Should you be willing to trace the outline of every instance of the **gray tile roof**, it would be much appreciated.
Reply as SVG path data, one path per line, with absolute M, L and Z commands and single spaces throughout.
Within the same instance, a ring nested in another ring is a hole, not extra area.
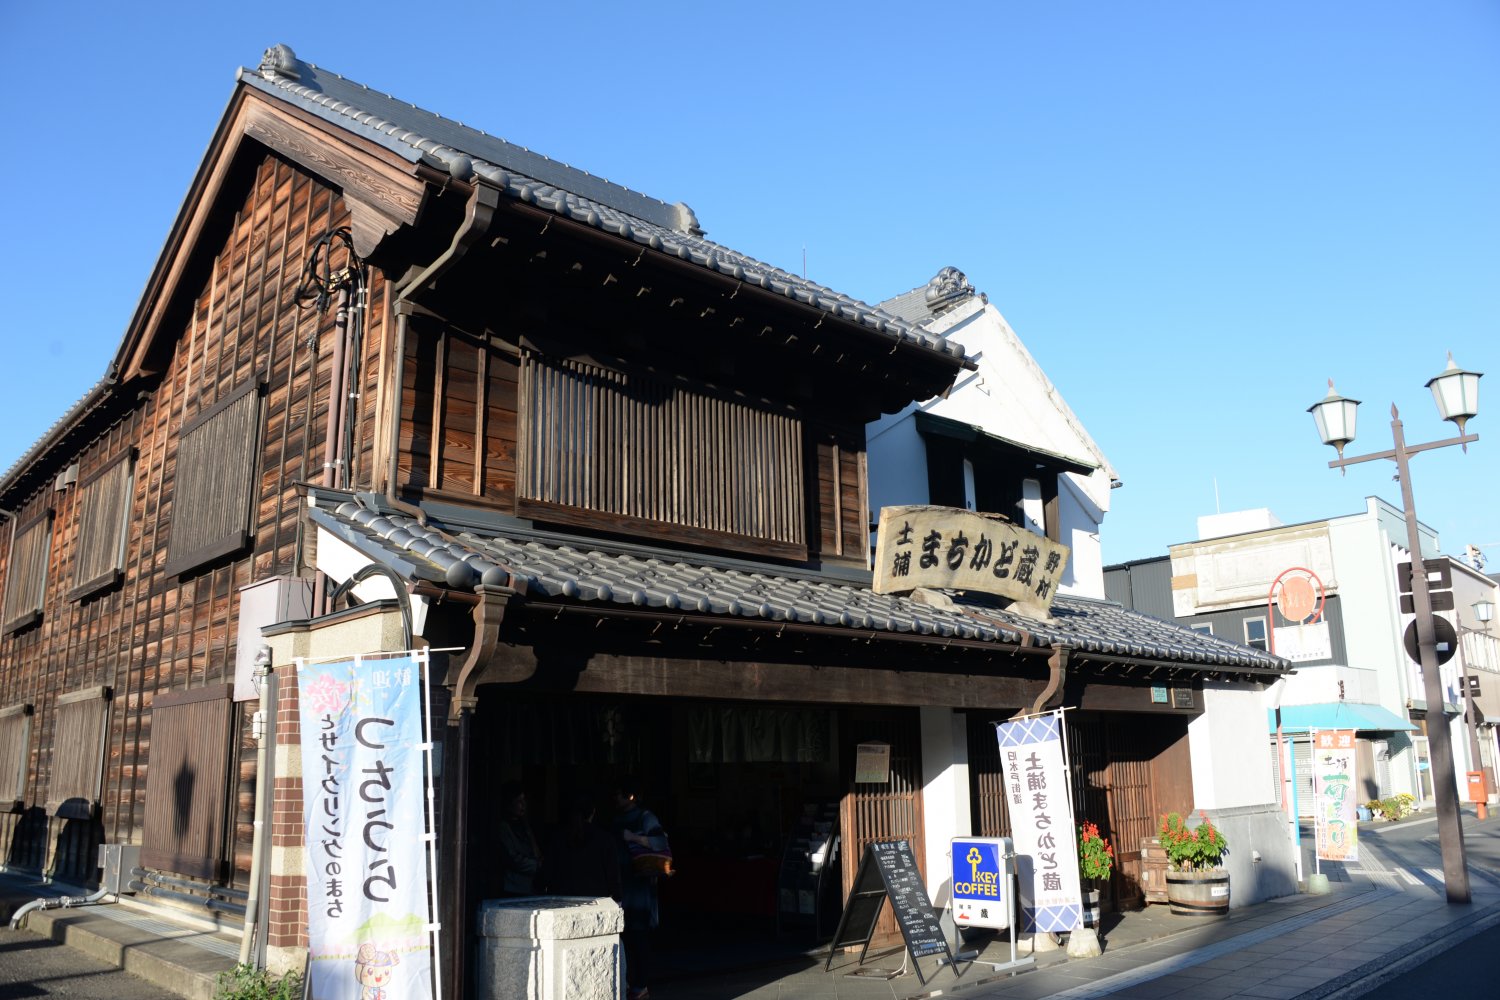
M 373 509 L 339 494 L 315 490 L 311 519 L 366 555 L 411 578 L 468 589 L 479 583 L 514 586 L 530 596 L 871 631 L 914 634 L 989 642 L 1020 643 L 1025 631 L 1041 646 L 1070 645 L 1076 652 L 1200 667 L 1260 672 L 1286 669 L 1287 662 L 1263 652 L 1229 643 L 1108 602 L 1058 595 L 1051 608 L 1055 621 L 1049 625 L 969 601 L 942 607 L 873 592 L 868 585 L 835 576 L 546 533 L 523 528 L 474 530 L 450 523 L 445 536 L 404 514 Z
M 963 347 L 924 332 L 900 317 L 707 240 L 690 208 L 652 198 L 465 125 L 421 109 L 297 59 L 286 45 L 269 49 L 259 69 L 242 69 L 240 79 L 247 85 L 375 143 L 413 163 L 422 162 L 467 180 L 474 174 L 514 198 L 687 261 L 839 317 L 884 338 L 918 346 L 955 360 L 964 360 Z

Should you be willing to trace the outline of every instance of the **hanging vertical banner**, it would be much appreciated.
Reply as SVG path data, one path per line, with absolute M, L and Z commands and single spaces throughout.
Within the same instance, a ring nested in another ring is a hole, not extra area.
M 1358 861 L 1355 773 L 1355 730 L 1314 730 L 1313 768 L 1315 796 L 1316 850 L 1318 859 L 1337 861 Z
M 1076 830 L 1073 821 L 1060 712 L 996 724 L 1016 857 L 1017 893 L 1022 930 L 1053 932 L 1072 931 L 1082 926 L 1082 906 Z
M 432 998 L 433 994 L 426 835 L 422 670 L 415 657 L 387 659 L 360 658 L 326 663 L 298 663 L 306 856 L 310 995 L 321 1000 L 347 1000 Z

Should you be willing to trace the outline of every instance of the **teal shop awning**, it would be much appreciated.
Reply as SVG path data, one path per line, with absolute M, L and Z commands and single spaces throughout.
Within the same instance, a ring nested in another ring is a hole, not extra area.
M 1360 731 L 1404 731 L 1418 729 L 1414 724 L 1379 705 L 1341 702 L 1282 706 L 1281 711 L 1283 733 L 1304 733 L 1313 729 L 1350 729 Z M 1269 732 L 1276 733 L 1275 709 L 1267 709 Z

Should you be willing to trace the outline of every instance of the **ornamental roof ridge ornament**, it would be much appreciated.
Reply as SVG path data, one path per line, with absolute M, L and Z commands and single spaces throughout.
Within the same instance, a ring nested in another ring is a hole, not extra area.
M 283 43 L 272 46 L 265 51 L 258 69 L 262 76 L 268 79 L 278 76 L 293 80 L 301 79 L 297 58 L 291 47 Z
M 932 315 L 936 316 L 975 296 L 976 291 L 963 272 L 952 266 L 945 266 L 928 282 L 924 298 L 926 304 Z

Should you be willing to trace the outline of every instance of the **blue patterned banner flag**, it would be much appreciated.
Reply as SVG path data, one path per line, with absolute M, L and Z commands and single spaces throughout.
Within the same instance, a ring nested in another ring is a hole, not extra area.
M 1082 906 L 1076 830 L 1067 787 L 1068 776 L 1061 729 L 1062 715 L 1058 712 L 996 725 L 1016 859 L 1017 891 L 1022 930 L 1065 933 L 1082 927 Z
M 422 666 L 412 657 L 298 664 L 307 880 L 310 996 L 325 1000 L 422 1000 L 433 996 L 426 837 Z

